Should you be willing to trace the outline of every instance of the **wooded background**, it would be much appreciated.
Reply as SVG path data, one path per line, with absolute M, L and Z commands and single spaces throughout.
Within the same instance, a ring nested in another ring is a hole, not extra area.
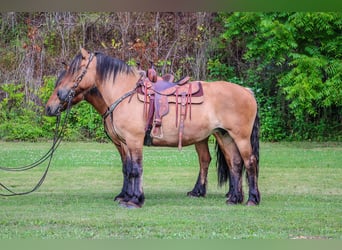
M 43 138 L 51 138 L 55 119 L 44 115 L 44 105 L 51 93 L 57 76 L 63 68 L 62 62 L 70 62 L 82 46 L 91 51 L 100 51 L 123 60 L 133 66 L 139 61 L 145 70 L 153 60 L 159 74 L 172 73 L 178 78 L 188 75 L 194 80 L 224 80 L 233 82 L 253 89 L 258 100 L 261 123 L 261 138 L 265 141 L 296 140 L 341 140 L 342 136 L 342 13 L 276 12 L 259 13 L 255 12 L 212 13 L 206 12 L 122 12 L 108 13 L 35 12 L 25 13 L 8 12 L 0 14 L 0 140 L 37 140 Z M 101 118 L 89 104 L 83 103 L 72 109 L 67 135 L 68 140 L 85 139 L 105 140 Z

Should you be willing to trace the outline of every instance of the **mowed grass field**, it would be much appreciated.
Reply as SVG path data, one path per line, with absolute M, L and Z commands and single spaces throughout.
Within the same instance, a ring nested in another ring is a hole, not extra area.
M 214 145 L 210 145 L 213 159 L 210 166 L 207 198 L 188 198 L 185 193 L 192 189 L 197 178 L 199 167 L 194 147 L 186 147 L 180 152 L 175 148 L 162 148 L 148 147 L 144 148 L 144 188 L 146 199 L 142 209 L 125 209 L 112 200 L 122 189 L 122 174 L 120 158 L 113 145 L 109 143 L 62 142 L 55 154 L 46 180 L 39 190 L 29 195 L 13 197 L 0 197 L 0 239 L 175 239 L 342 239 L 342 143 L 261 143 L 259 187 L 262 197 L 261 205 L 254 207 L 248 207 L 244 205 L 226 206 L 224 196 L 229 186 L 218 187 L 215 160 Z M 41 157 L 50 147 L 51 143 L 30 143 L 0 142 L 0 166 L 13 167 L 31 163 Z M 29 172 L 16 173 L 0 172 L 0 182 L 19 192 L 31 189 L 40 178 L 47 163 Z M 244 188 L 246 199 L 248 191 L 244 178 Z

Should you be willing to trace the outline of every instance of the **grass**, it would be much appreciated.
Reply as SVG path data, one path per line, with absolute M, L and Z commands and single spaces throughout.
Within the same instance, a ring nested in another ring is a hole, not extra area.
M 5 198 L 0 196 L 0 239 L 140 239 L 321 239 L 342 239 L 342 143 L 262 143 L 259 185 L 262 197 L 261 205 L 253 208 L 242 205 L 226 206 L 224 195 L 227 191 L 227 186 L 220 189 L 217 185 L 217 178 L 214 158 L 210 167 L 207 197 L 198 199 L 186 197 L 186 192 L 192 189 L 198 174 L 197 156 L 193 147 L 186 147 L 180 152 L 173 148 L 144 148 L 144 188 L 146 199 L 144 208 L 131 210 L 120 207 L 113 201 L 113 197 L 120 192 L 122 183 L 121 165 L 119 155 L 111 144 L 85 143 L 71 143 L 63 142 L 55 154 L 47 179 L 38 191 L 30 195 Z M 0 142 L 0 166 L 18 166 L 30 163 L 36 160 L 48 150 L 50 143 L 26 143 Z M 45 165 L 31 171 L 22 173 L 12 173 L 0 172 L 0 182 L 8 185 L 18 191 L 25 191 L 32 188 L 43 172 Z M 248 192 L 245 185 L 244 190 Z

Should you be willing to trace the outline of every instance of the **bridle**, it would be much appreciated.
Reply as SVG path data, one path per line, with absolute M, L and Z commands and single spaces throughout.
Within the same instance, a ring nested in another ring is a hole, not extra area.
M 90 64 L 93 59 L 95 55 L 94 53 L 90 53 L 89 59 L 87 64 L 86 66 L 78 77 L 76 77 L 73 85 L 70 91 L 67 99 L 71 99 L 75 96 L 76 90 L 76 89 L 79 85 L 79 84 L 83 79 L 83 78 L 87 72 L 88 69 Z

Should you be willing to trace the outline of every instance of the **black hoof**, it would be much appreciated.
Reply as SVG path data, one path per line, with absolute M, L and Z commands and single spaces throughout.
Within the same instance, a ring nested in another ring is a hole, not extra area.
M 144 196 L 143 194 L 140 198 L 132 197 L 126 195 L 125 197 L 115 197 L 118 199 L 116 199 L 119 203 L 120 206 L 127 208 L 141 208 L 143 206 L 144 202 Z
M 258 192 L 250 192 L 248 200 L 246 204 L 248 206 L 254 206 L 259 204 L 260 202 L 260 193 Z
M 193 189 L 191 189 L 193 190 L 189 192 L 188 191 L 187 196 L 192 197 L 205 197 L 206 195 L 206 185 L 200 184 L 199 184 L 197 180 L 197 183 Z
M 204 197 L 207 195 L 200 192 L 197 192 L 191 191 L 187 193 L 187 196 L 196 198 L 200 197 Z
M 120 202 L 125 200 L 125 196 L 122 194 L 120 194 L 114 197 L 114 201 L 116 201 Z
M 231 194 L 226 194 L 228 195 L 227 198 L 226 202 L 228 205 L 232 205 L 241 204 L 243 202 L 243 198 L 244 200 L 243 194 L 235 194 L 229 193 Z

